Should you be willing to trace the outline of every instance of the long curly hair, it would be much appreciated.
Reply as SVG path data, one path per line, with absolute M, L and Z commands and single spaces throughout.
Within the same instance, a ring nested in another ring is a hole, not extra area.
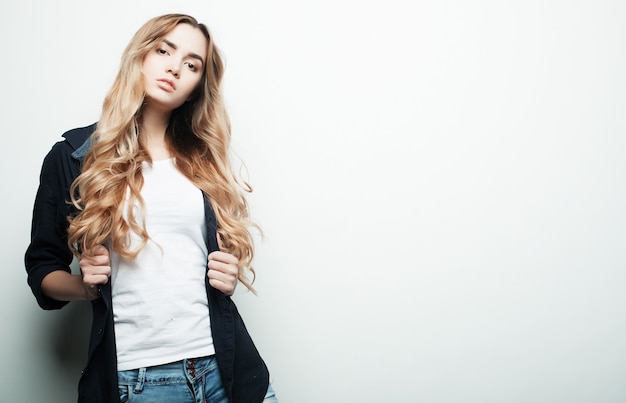
M 138 203 L 142 209 L 145 204 L 140 193 L 143 183 L 142 162 L 151 160 L 139 135 L 145 92 L 142 68 L 144 57 L 162 42 L 163 37 L 179 24 L 188 24 L 200 30 L 207 39 L 207 57 L 202 78 L 191 99 L 172 112 L 166 134 L 166 141 L 179 170 L 209 198 L 217 219 L 218 235 L 225 250 L 240 259 L 239 280 L 251 291 L 255 273 L 251 264 L 254 256 L 254 246 L 250 228 L 257 226 L 250 221 L 245 192 L 252 192 L 251 187 L 234 174 L 230 158 L 230 123 L 220 91 L 224 68 L 221 56 L 206 26 L 190 16 L 181 14 L 168 14 L 151 19 L 138 30 L 123 53 L 119 72 L 103 103 L 101 117 L 91 138 L 92 146 L 84 159 L 82 171 L 70 188 L 71 201 L 78 211 L 75 216 L 69 218 L 68 245 L 76 256 L 102 243 L 127 260 L 134 260 L 150 238 L 145 227 L 145 219 L 138 222 L 132 208 Z M 131 233 L 140 237 L 139 247 L 131 249 Z M 252 281 L 248 280 L 246 273 L 252 273 Z

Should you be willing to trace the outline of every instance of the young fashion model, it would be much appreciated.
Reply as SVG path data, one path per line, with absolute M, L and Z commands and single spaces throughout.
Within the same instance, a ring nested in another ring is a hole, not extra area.
M 95 124 L 67 132 L 44 159 L 33 215 L 31 242 L 24 257 L 30 286 L 42 309 L 59 309 L 72 300 L 91 300 L 93 320 L 87 360 L 79 385 L 79 402 L 276 402 L 265 363 L 258 353 L 230 296 L 239 282 L 252 289 L 246 274 L 255 275 L 251 265 L 254 254 L 248 209 L 244 194 L 251 189 L 234 175 L 229 161 L 230 125 L 221 95 L 222 59 L 207 28 L 188 15 L 172 14 L 153 18 L 138 30 L 123 53 L 119 72 L 103 104 L 101 119 Z M 79 261 L 81 275 L 72 274 L 69 268 L 74 254 Z

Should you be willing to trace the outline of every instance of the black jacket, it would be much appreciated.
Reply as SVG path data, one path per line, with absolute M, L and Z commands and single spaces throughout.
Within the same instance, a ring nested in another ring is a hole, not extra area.
M 30 244 L 25 255 L 25 262 L 29 284 L 40 306 L 44 309 L 59 309 L 68 303 L 51 299 L 42 294 L 41 285 L 43 278 L 52 271 L 63 270 L 70 272 L 72 254 L 67 245 L 68 216 L 76 212 L 69 202 L 69 187 L 80 172 L 82 159 L 90 146 L 90 136 L 97 125 L 93 125 L 68 131 L 62 136 L 66 139 L 55 144 L 44 160 L 34 206 Z M 205 276 L 213 340 L 222 381 L 231 402 L 252 403 L 262 401 L 267 391 L 269 380 L 268 370 L 254 345 L 232 300 L 211 286 Z M 117 379 L 117 363 L 110 282 L 102 287 L 102 298 L 92 302 L 93 317 L 87 363 L 79 383 L 79 402 L 96 403 L 119 402 Z M 216 219 L 210 204 L 205 196 L 205 215 L 209 253 L 218 249 L 216 234 Z

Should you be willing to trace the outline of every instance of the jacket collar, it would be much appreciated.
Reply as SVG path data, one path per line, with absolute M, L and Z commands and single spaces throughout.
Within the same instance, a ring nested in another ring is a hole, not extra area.
M 74 150 L 71 155 L 74 158 L 78 160 L 82 160 L 91 147 L 91 134 L 96 130 L 97 123 L 94 123 L 88 126 L 71 130 L 63 134 L 63 136 Z

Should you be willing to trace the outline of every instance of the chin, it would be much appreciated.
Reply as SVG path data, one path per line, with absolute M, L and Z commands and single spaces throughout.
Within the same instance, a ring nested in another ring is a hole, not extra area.
M 168 112 L 172 111 L 184 104 L 184 101 L 176 102 L 169 99 L 165 99 L 157 97 L 153 97 L 147 94 L 145 98 L 146 99 L 145 103 L 147 107 Z

